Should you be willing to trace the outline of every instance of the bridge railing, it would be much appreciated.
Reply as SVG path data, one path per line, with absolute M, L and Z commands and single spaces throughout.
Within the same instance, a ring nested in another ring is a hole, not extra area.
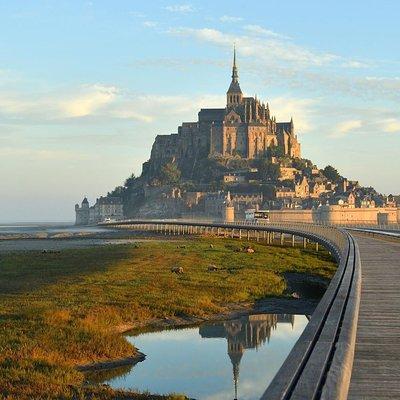
M 325 293 L 314 312 L 308 324 L 275 377 L 262 396 L 260 400 L 346 400 L 350 381 L 355 343 L 361 287 L 361 266 L 357 244 L 351 235 L 345 230 L 331 226 L 315 224 L 281 222 L 277 223 L 253 224 L 245 221 L 231 223 L 196 221 L 128 220 L 101 224 L 112 227 L 129 227 L 168 233 L 179 231 L 183 233 L 202 233 L 208 229 L 226 232 L 230 232 L 232 237 L 245 231 L 248 238 L 250 232 L 257 233 L 254 237 L 259 238 L 259 232 L 276 233 L 294 235 L 312 240 L 325 246 L 335 256 L 339 266 Z

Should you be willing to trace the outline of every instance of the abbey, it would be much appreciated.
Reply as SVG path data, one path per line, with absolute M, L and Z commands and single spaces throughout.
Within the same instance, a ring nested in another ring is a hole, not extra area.
M 172 159 L 180 165 L 184 164 L 187 170 L 188 165 L 194 165 L 196 160 L 212 155 L 233 156 L 239 156 L 246 159 L 253 159 L 267 156 L 273 148 L 279 148 L 282 154 L 294 158 L 301 158 L 300 144 L 295 133 L 293 119 L 289 122 L 276 122 L 276 118 L 271 116 L 268 104 L 265 104 L 255 97 L 245 97 L 240 87 L 236 62 L 236 51 L 234 51 L 232 74 L 232 79 L 226 95 L 226 107 L 217 109 L 200 109 L 197 122 L 184 122 L 178 129 L 178 133 L 169 135 L 158 135 L 153 145 L 150 160 L 144 164 L 144 171 L 153 171 Z

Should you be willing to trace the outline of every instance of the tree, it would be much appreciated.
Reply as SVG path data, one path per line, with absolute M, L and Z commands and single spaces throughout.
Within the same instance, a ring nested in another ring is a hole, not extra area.
M 248 168 L 249 166 L 249 160 L 241 158 L 242 157 L 235 157 L 227 161 L 227 167 L 232 170 Z
M 209 157 L 201 160 L 196 164 L 196 167 L 193 172 L 193 177 L 197 182 L 211 183 L 209 182 L 220 180 L 223 175 L 229 171 L 225 164 L 226 160 L 221 157 Z
M 107 197 L 118 197 L 122 198 L 125 193 L 125 188 L 122 186 L 118 186 L 110 192 L 107 193 Z
M 335 168 L 329 165 L 322 170 L 323 175 L 330 181 L 334 183 L 339 183 L 342 179 L 341 175 L 338 172 Z
M 280 169 L 279 164 L 274 164 L 269 161 L 266 159 L 261 159 L 258 163 L 258 179 L 265 182 L 278 180 L 280 173 Z
M 163 184 L 175 184 L 179 182 L 181 176 L 181 172 L 175 163 L 171 162 L 166 164 L 161 168 L 160 179 Z
M 268 156 L 271 157 L 283 157 L 284 155 L 284 150 L 282 146 L 278 145 L 271 144 L 271 145 L 268 149 Z
M 125 180 L 124 185 L 127 189 L 128 188 L 132 186 L 133 186 L 133 185 L 137 178 L 136 178 L 134 173 L 133 173 Z

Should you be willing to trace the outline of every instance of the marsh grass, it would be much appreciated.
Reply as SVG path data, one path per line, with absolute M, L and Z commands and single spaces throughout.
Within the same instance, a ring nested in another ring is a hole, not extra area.
M 160 398 L 142 394 L 115 392 L 110 389 L 82 386 L 84 375 L 75 369 L 75 365 L 130 356 L 136 351 L 119 333 L 120 329 L 158 319 L 189 316 L 206 318 L 214 314 L 225 311 L 233 304 L 253 301 L 268 296 L 282 296 L 286 287 L 283 272 L 302 272 L 330 278 L 336 269 L 335 264 L 327 252 L 265 245 L 251 243 L 256 253 L 248 254 L 240 250 L 245 242 L 231 239 L 204 239 L 142 242 L 138 245 L 117 245 L 83 249 L 65 250 L 59 253 L 19 252 L 1 255 L 0 263 L 0 389 L 2 398 L 14 399 L 121 398 L 143 399 Z M 183 267 L 184 273 L 180 275 L 171 272 L 171 267 Z M 218 271 L 208 271 L 208 264 L 216 264 Z

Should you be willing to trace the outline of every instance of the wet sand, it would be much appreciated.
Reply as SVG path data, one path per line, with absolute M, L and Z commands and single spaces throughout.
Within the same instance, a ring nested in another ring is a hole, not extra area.
M 0 253 L 4 252 L 21 251 L 60 251 L 66 249 L 83 248 L 106 245 L 114 245 L 138 242 L 141 239 L 111 239 L 89 238 L 77 238 L 75 239 L 14 239 L 0 240 Z
M 126 230 L 117 230 L 94 227 L 71 227 L 59 228 L 52 227 L 48 228 L 43 228 L 29 229 L 19 232 L 14 230 L 4 231 L 4 228 L 0 230 L 0 253 L 18 251 L 60 251 L 65 249 L 84 248 L 108 245 L 113 245 L 128 244 L 142 241 L 157 240 L 176 240 L 175 237 L 153 234 L 150 232 L 141 232 Z

